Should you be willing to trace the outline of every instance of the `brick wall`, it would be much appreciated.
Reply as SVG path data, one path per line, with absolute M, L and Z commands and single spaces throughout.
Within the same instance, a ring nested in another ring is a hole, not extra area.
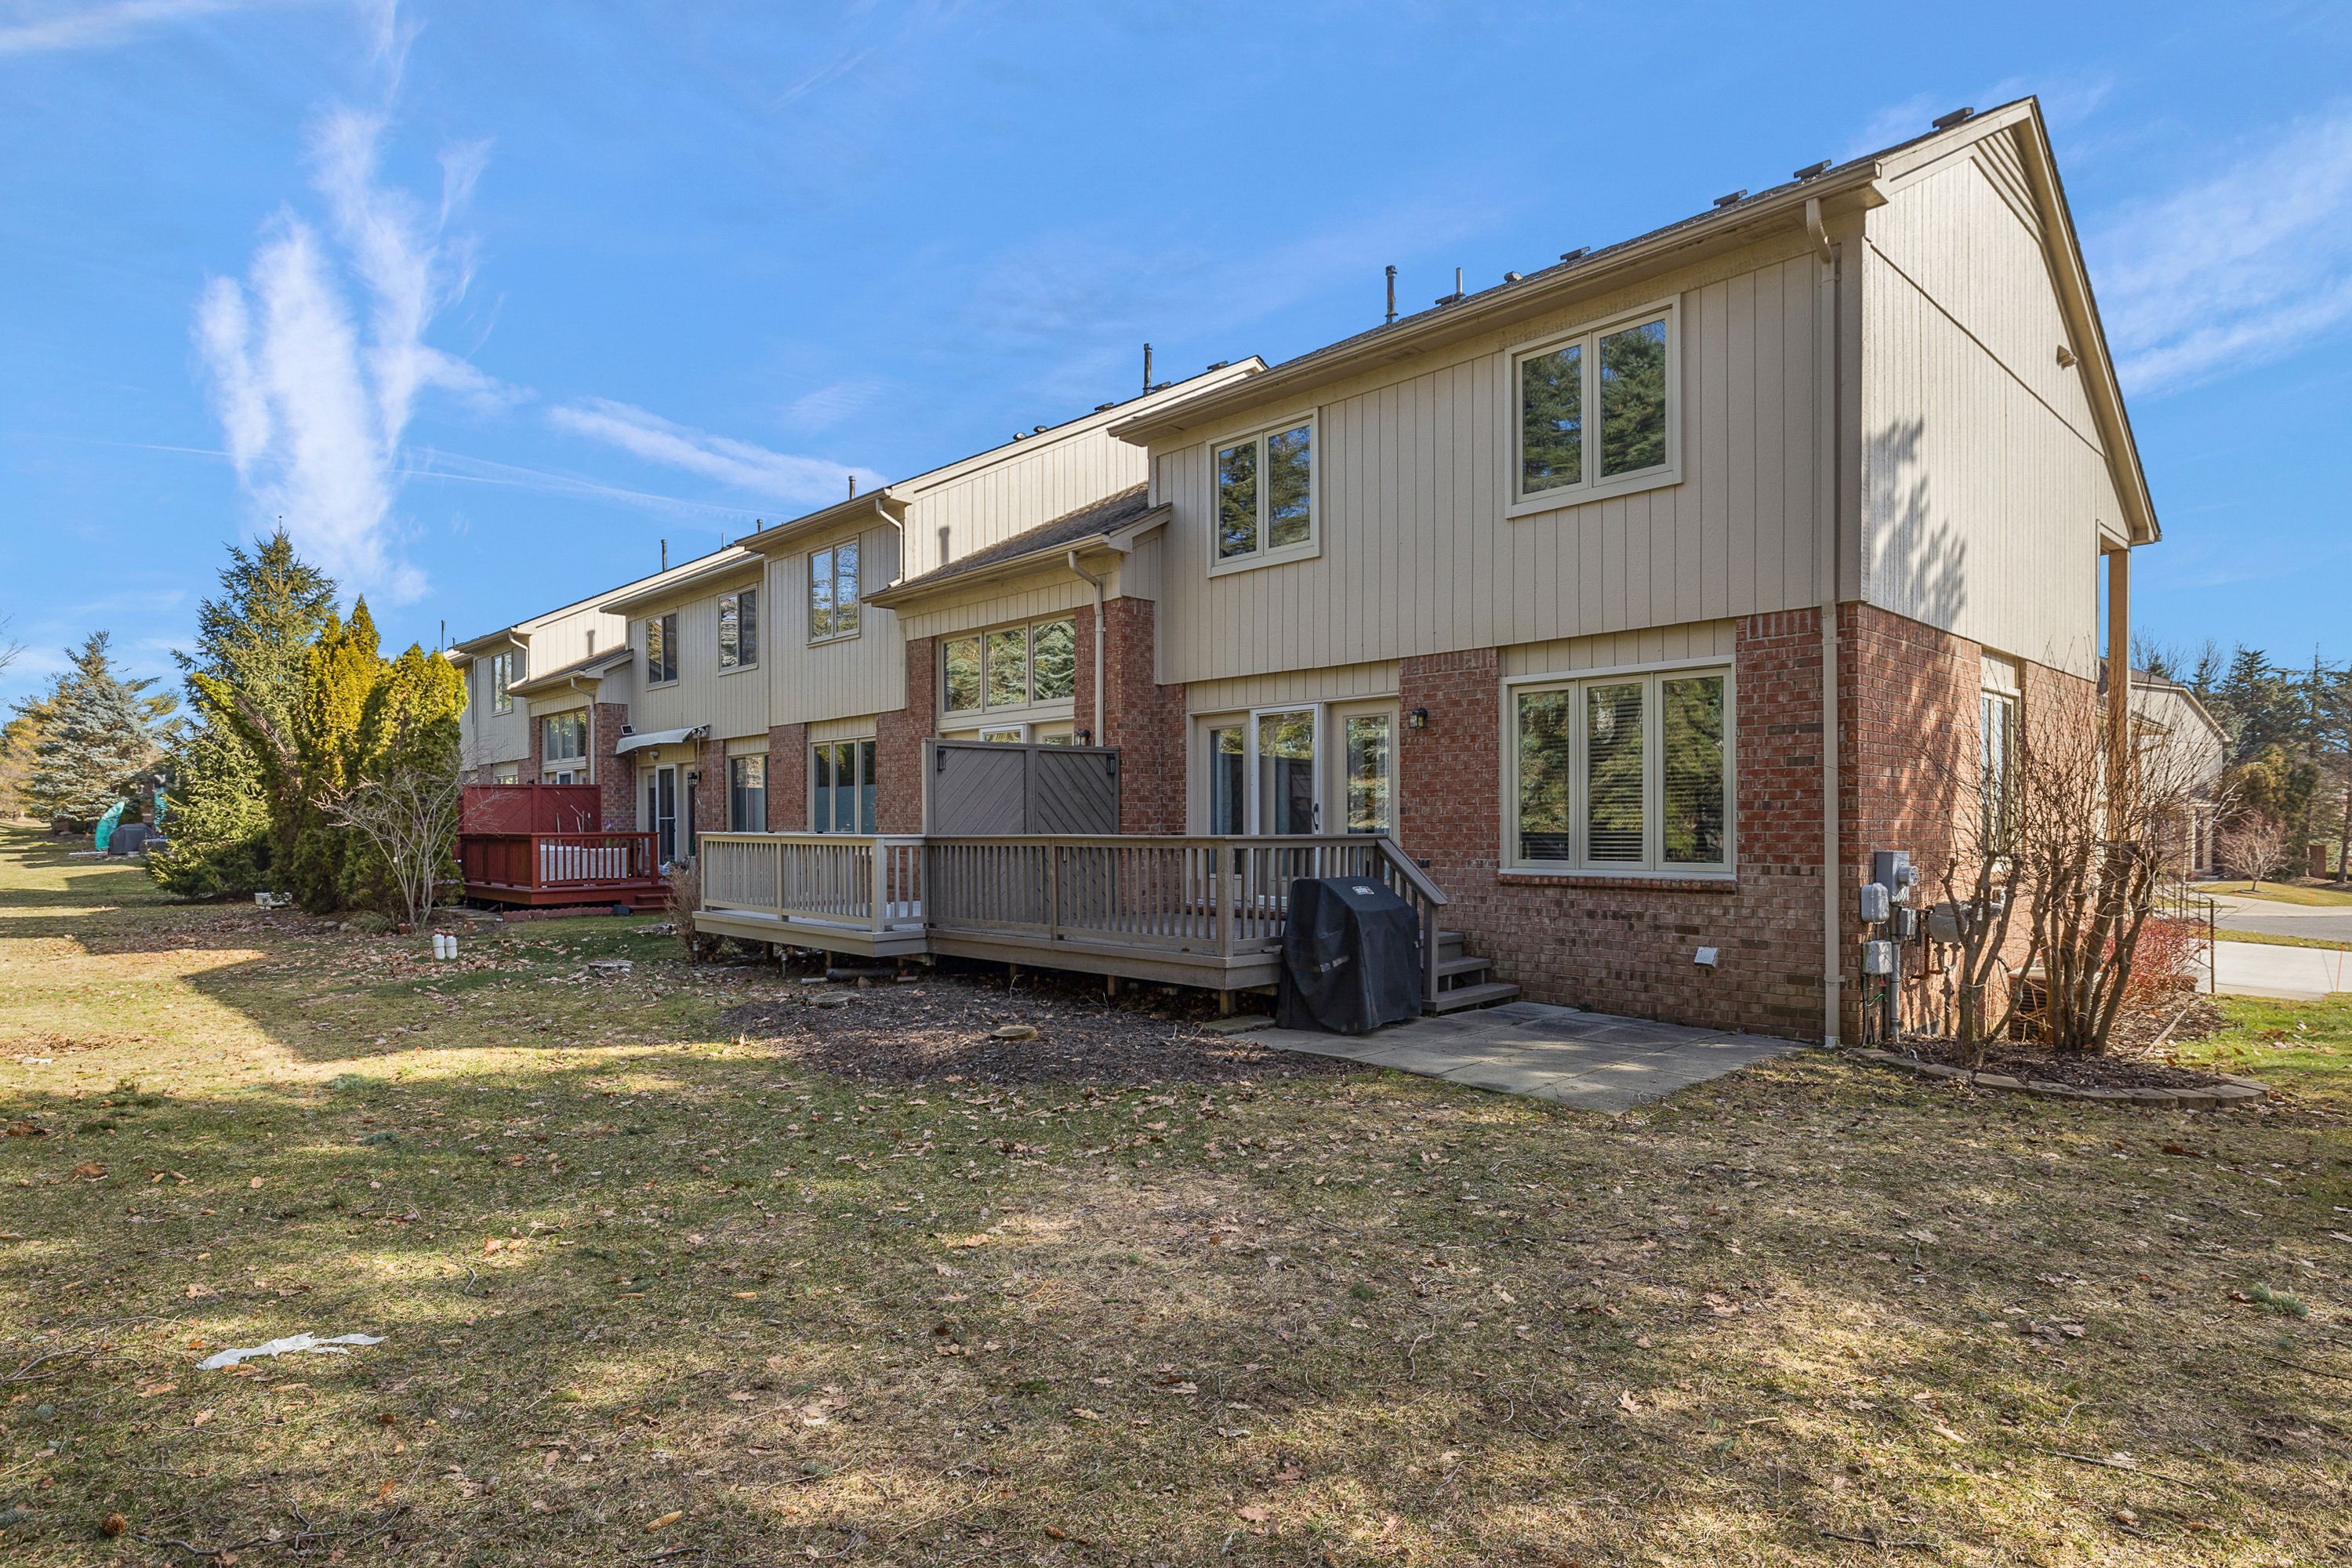
M 907 699 L 903 708 L 877 715 L 877 825 L 884 834 L 917 834 L 923 830 L 922 741 L 934 733 L 936 663 L 935 638 L 909 638 L 905 648 Z
M 695 802 L 695 826 L 698 833 L 727 831 L 727 790 L 726 743 L 722 739 L 706 738 L 698 743 L 693 766 L 699 775 Z M 679 787 L 684 790 L 686 780 L 681 776 Z
M 809 771 L 807 732 L 805 724 L 772 725 L 769 731 L 767 763 L 766 828 L 771 832 L 806 832 L 809 826 Z
M 1812 1038 L 1821 1031 L 1820 654 L 1818 616 L 1805 611 L 1743 619 L 1735 657 L 1736 879 L 1730 882 L 1519 875 L 1501 870 L 1501 690 L 1496 649 L 1470 650 L 1401 662 L 1400 708 L 1428 710 L 1426 728 L 1400 733 L 1400 840 L 1452 898 L 1444 924 L 1463 932 L 1468 952 L 1496 960 L 1496 977 L 1519 984 L 1530 998 L 1653 1018 Z M 1699 945 L 1717 946 L 1721 962 L 1711 971 L 1694 963 Z
M 1102 731 L 1093 742 L 1120 749 L 1120 832 L 1134 834 L 1179 834 L 1184 831 L 1186 812 L 1186 713 L 1184 687 L 1157 683 L 1155 602 L 1120 596 L 1104 605 L 1104 694 Z M 1094 679 L 1095 616 L 1090 606 L 1077 612 L 1076 728 L 1091 729 L 1095 723 Z
M 526 721 L 530 737 L 529 751 L 520 768 L 519 778 L 522 784 L 535 784 L 545 781 L 546 775 L 543 750 L 545 742 L 545 721 L 533 715 Z
M 593 775 L 599 784 L 603 819 L 600 826 L 605 832 L 634 831 L 638 826 L 635 791 L 636 774 L 632 760 L 618 755 L 614 749 L 623 738 L 621 731 L 628 721 L 628 709 L 625 704 L 598 703 L 593 708 Z

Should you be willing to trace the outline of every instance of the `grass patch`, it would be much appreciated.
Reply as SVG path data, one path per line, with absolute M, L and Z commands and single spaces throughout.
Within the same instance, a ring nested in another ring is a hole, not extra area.
M 2309 937 L 2223 929 L 2216 929 L 2217 940 L 2261 944 L 2312 948 L 2332 951 L 2352 950 L 2352 943 Z
M 2266 881 L 2258 885 L 2224 883 L 2200 884 L 2196 890 L 2204 893 L 2248 898 L 2309 907 L 2334 906 L 2352 906 L 2352 891 L 2331 886 Z
M 266 1564 L 625 1563 L 1507 1564 L 1885 1563 L 1884 1541 L 1927 1542 L 1916 1561 L 2258 1564 L 2341 1559 L 2352 1371 L 2340 1206 L 2352 1204 L 2342 1101 L 2352 1009 L 2229 1000 L 2231 1029 L 2183 1049 L 2290 1087 L 2299 1099 L 2260 1114 L 2158 1112 L 1961 1091 L 1803 1053 L 1612 1120 L 1389 1073 L 1128 1084 L 837 1079 L 712 1026 L 720 1014 L 794 993 L 769 969 L 691 970 L 617 921 L 511 926 L 436 968 L 415 940 L 324 932 L 293 916 L 161 905 L 137 872 L 90 868 L 24 834 L 0 846 L 0 1558 L 29 1566 L 191 1562 L 167 1537 Z M 383 1334 L 382 1345 L 198 1373 L 203 1354 L 299 1331 Z M 625 980 L 583 976 L 585 956 L 637 958 Z M 2125 1451 L 2147 1474 L 2080 1463 Z

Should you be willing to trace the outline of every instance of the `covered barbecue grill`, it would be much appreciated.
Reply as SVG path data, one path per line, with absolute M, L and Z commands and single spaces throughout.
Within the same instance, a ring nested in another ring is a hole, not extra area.
M 1277 1022 L 1281 1026 L 1355 1035 L 1421 1016 L 1423 1002 L 1420 921 L 1411 905 L 1377 879 L 1344 878 L 1295 879 L 1290 886 L 1283 961 L 1277 984 Z

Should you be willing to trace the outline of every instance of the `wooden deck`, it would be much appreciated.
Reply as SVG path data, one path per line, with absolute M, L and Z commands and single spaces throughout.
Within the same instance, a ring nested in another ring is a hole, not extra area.
M 639 910 L 658 909 L 667 902 L 667 886 L 656 863 L 654 833 L 461 833 L 457 846 L 464 896 L 492 902 L 531 907 L 625 904 Z
M 1440 994 L 1442 891 L 1385 837 L 963 837 L 778 834 L 704 834 L 700 841 L 703 907 L 693 918 L 699 931 L 867 957 L 947 955 L 1188 985 L 1228 994 L 1273 984 L 1284 941 L 1287 889 L 1296 878 L 1359 877 L 1385 884 L 1413 906 L 1422 923 L 1425 996 Z

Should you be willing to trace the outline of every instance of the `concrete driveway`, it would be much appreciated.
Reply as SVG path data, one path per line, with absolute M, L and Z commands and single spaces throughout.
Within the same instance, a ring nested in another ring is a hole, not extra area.
M 2217 941 L 2212 989 L 2217 993 L 2297 1000 L 2315 1000 L 2334 993 L 2352 990 L 2352 952 L 2292 946 Z
M 1517 1002 L 1487 1009 L 1413 1020 L 1358 1037 L 1270 1027 L 1255 1034 L 1257 1040 L 1282 1048 L 1395 1068 L 1486 1089 L 1521 1094 L 1610 1114 L 1622 1111 L 1764 1059 L 1799 1049 L 1797 1042 L 1645 1021 L 1533 1003 Z

